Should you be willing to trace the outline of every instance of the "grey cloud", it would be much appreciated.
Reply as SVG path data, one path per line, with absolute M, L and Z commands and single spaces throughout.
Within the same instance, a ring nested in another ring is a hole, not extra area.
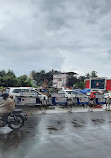
M 14 0 L 5 0 L 5 2 L 2 0 L 0 3 L 0 57 L 0 67 L 5 69 L 12 68 L 18 74 L 24 73 L 28 73 L 32 70 L 39 70 L 44 69 L 48 71 L 53 68 L 64 71 L 69 71 L 88 72 L 94 69 L 102 74 L 100 66 L 109 59 L 106 58 L 109 56 L 111 48 L 110 44 L 111 38 L 111 31 L 110 27 L 111 23 L 110 21 L 111 13 L 110 9 L 111 5 L 111 0 L 78 0 L 55 0 L 57 1 L 49 0 L 24 0 L 20 1 Z M 105 68 L 109 70 L 108 66 Z M 4 65 L 4 59 L 6 63 Z

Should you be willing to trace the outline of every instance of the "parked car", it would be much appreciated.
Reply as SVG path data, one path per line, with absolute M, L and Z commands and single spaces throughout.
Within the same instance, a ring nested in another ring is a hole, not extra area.
M 104 93 L 104 97 L 105 99 L 110 98 L 111 98 L 111 93 Z
M 67 99 L 74 97 L 76 97 L 78 95 L 82 95 L 82 93 L 78 91 L 74 90 L 63 90 L 58 92 L 59 93 L 64 93 L 65 95 L 65 97 L 69 98 Z

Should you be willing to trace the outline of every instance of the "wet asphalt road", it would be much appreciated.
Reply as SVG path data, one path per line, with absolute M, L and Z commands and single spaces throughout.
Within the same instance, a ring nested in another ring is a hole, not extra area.
M 94 157 L 101 158 L 111 158 L 111 112 L 94 112 L 74 113 L 44 114 L 38 115 L 29 111 L 29 118 L 22 129 L 17 131 L 12 131 L 8 128 L 0 128 L 0 158 L 53 158 L 90 158 L 96 158 Z

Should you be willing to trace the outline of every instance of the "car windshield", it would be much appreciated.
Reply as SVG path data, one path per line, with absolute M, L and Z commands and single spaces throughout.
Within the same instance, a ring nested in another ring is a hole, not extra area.
M 83 94 L 81 92 L 77 91 L 65 91 L 69 94 Z
M 73 92 L 75 91 L 65 91 L 69 94 L 77 94 Z
M 81 92 L 77 91 L 77 94 L 83 94 Z
M 64 91 L 60 91 L 57 93 L 61 93 L 64 94 L 66 92 Z

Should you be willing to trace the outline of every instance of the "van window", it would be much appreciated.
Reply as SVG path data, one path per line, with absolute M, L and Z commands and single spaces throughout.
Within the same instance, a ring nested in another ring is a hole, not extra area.
M 21 92 L 29 92 L 29 89 L 21 89 Z
M 21 89 L 15 89 L 11 92 L 14 93 L 20 93 L 21 91 Z
M 35 92 L 35 90 L 30 90 L 31 92 Z

